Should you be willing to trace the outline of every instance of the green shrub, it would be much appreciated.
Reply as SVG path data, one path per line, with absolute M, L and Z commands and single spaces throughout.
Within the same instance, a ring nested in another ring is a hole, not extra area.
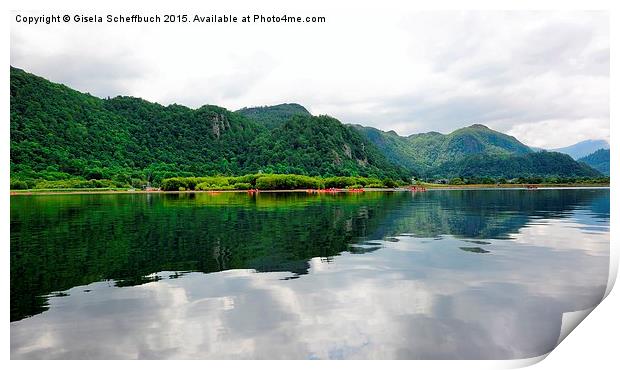
M 28 185 L 25 181 L 17 180 L 11 180 L 10 183 L 10 189 L 17 190 L 23 190 L 28 189 Z
M 379 182 L 373 182 L 375 183 L 371 183 L 366 186 L 369 188 L 383 188 L 383 183 Z
M 213 189 L 212 184 L 205 182 L 203 182 L 196 185 L 195 190 L 201 190 L 199 191 L 207 190 L 211 190 Z
M 96 180 L 70 179 L 68 180 L 53 180 L 55 181 L 44 180 L 38 181 L 35 186 L 36 189 L 54 189 L 73 188 L 77 189 L 96 188 L 117 188 L 116 183 L 111 180 Z
M 317 189 L 321 187 L 322 183 L 320 179 L 302 175 L 269 174 L 256 178 L 256 188 L 263 190 L 274 190 L 297 189 Z
M 234 189 L 239 190 L 248 190 L 252 188 L 252 186 L 250 183 L 242 182 L 237 182 L 232 185 Z
M 384 187 L 389 188 L 394 188 L 398 186 L 398 184 L 394 180 L 387 178 L 389 179 L 384 179 L 383 182 Z
M 238 177 L 233 177 L 229 179 L 229 182 L 232 186 L 236 183 L 248 183 L 252 186 L 256 186 L 256 182 L 259 177 L 264 176 L 261 174 L 248 174 L 250 175 L 246 175 Z
M 178 191 L 180 187 L 184 187 L 185 185 L 185 180 L 182 178 L 167 178 L 169 179 L 165 179 L 161 182 L 161 186 L 162 190 L 169 191 Z
M 352 177 L 348 177 L 343 176 L 339 177 L 329 177 L 324 179 L 324 182 L 325 188 L 346 188 L 346 187 L 355 185 L 357 183 L 356 178 Z
M 330 177 L 324 178 L 293 174 L 252 174 L 236 177 L 213 176 L 209 177 L 173 177 L 162 180 L 161 184 L 161 188 L 166 191 L 174 191 L 183 188 L 190 190 L 228 190 L 232 189 L 241 190 L 255 189 L 268 190 L 311 189 L 334 188 L 345 188 L 358 189 L 366 186 L 379 188 L 384 187 L 397 187 L 402 181 L 397 182 L 391 179 L 387 179 L 382 181 L 376 178 L 368 178 L 357 176 L 348 176 Z

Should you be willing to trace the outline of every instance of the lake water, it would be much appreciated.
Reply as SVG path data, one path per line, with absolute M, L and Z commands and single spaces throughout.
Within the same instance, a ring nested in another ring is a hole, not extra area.
M 535 190 L 478 190 L 345 194 L 263 193 L 253 196 L 244 193 L 43 195 L 11 197 L 11 330 L 11 359 L 164 359 L 516 359 L 542 355 L 556 346 L 564 312 L 586 309 L 600 302 L 606 287 L 609 263 L 609 189 L 541 189 Z

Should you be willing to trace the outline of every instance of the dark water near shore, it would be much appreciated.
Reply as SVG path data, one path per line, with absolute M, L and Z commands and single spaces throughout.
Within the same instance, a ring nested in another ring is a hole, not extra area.
M 37 359 L 109 358 L 394 359 L 507 359 L 534 357 L 550 351 L 557 342 L 564 312 L 586 309 L 598 303 L 604 294 L 609 266 L 609 189 L 543 189 L 535 190 L 478 190 L 345 194 L 265 193 L 253 196 L 242 193 L 201 194 L 96 194 L 11 197 L 11 357 Z

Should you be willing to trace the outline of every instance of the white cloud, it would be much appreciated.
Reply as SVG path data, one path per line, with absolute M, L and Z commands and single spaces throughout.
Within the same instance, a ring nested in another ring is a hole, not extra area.
M 53 80 L 99 96 L 133 95 L 164 104 L 176 103 L 197 107 L 207 103 L 233 108 L 298 101 L 316 114 L 330 114 L 346 122 L 363 124 L 407 134 L 431 130 L 447 132 L 467 124 L 478 123 L 515 135 L 527 144 L 549 148 L 568 145 L 583 139 L 609 139 L 609 33 L 608 14 L 601 12 L 403 12 L 396 15 L 385 10 L 365 9 L 354 14 L 337 11 L 303 12 L 328 16 L 327 24 L 195 24 L 121 25 L 95 24 L 28 25 L 13 23 L 11 33 L 11 64 Z

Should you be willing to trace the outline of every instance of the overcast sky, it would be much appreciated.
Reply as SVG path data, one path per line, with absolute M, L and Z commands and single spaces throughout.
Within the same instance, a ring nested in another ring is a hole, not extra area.
M 215 104 L 234 110 L 242 107 L 294 102 L 304 105 L 314 114 L 329 114 L 346 123 L 357 123 L 397 132 L 402 135 L 430 131 L 448 132 L 477 122 L 515 136 L 528 145 L 551 148 L 569 145 L 585 139 L 609 139 L 609 25 L 607 13 L 585 12 L 401 12 L 361 11 L 353 13 L 321 11 L 298 12 L 294 15 L 322 15 L 328 18 L 326 24 L 175 24 L 141 25 L 96 24 L 28 25 L 13 22 L 11 30 L 11 65 L 97 96 L 133 95 L 164 104 L 177 103 L 196 108 L 205 104 Z

